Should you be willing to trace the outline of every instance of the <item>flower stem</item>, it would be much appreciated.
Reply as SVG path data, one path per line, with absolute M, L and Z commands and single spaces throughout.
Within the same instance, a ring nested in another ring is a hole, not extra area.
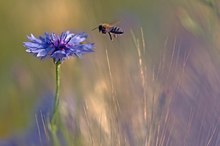
M 52 114 L 57 114 L 59 106 L 59 102 L 60 88 L 60 68 L 61 64 L 62 63 L 58 62 L 56 64 L 56 92 L 55 96 L 54 109 L 54 113 Z
M 52 135 L 52 140 L 55 146 L 59 146 L 60 145 L 57 135 L 59 120 L 60 120 L 59 117 L 59 104 L 60 88 L 60 70 L 61 62 L 57 62 L 55 63 L 56 67 L 56 91 L 54 100 L 53 113 L 52 118 L 50 122 L 50 128 Z

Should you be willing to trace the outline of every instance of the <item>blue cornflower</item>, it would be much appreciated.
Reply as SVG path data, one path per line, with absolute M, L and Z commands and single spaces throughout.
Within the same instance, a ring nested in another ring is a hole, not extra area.
M 94 44 L 92 43 L 84 43 L 87 37 L 87 33 L 81 33 L 75 34 L 68 31 L 67 31 L 60 34 L 62 35 L 57 35 L 53 33 L 46 33 L 38 38 L 37 38 L 32 34 L 29 36 L 27 36 L 30 42 L 24 42 L 24 47 L 26 48 L 26 52 L 30 53 L 37 57 L 38 58 L 42 59 L 49 58 L 53 58 L 56 64 L 58 62 L 62 62 L 66 59 L 72 56 L 76 56 L 79 57 L 84 54 L 87 53 L 93 52 Z

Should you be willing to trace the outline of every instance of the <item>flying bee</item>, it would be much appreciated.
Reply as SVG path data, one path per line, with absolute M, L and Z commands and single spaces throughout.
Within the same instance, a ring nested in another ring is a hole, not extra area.
M 112 35 L 115 37 L 118 35 L 125 33 L 124 32 L 122 29 L 116 26 L 111 25 L 106 23 L 102 24 L 101 24 L 97 27 L 92 30 L 99 29 L 99 33 L 100 32 L 104 34 L 107 34 L 107 32 L 111 40 L 113 40 Z

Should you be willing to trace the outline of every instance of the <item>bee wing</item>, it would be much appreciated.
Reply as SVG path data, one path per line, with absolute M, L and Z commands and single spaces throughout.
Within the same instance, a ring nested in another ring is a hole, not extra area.
M 119 24 L 120 22 L 120 20 L 116 20 L 118 21 L 115 21 L 111 23 L 109 24 L 113 26 L 114 26 Z

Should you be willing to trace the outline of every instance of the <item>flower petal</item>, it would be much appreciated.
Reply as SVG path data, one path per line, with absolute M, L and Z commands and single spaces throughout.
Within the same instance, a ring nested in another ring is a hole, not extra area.
M 48 58 L 53 58 L 55 62 L 59 61 L 63 61 L 71 56 L 75 56 L 79 57 L 84 54 L 87 53 L 93 52 L 94 44 L 90 43 L 85 44 L 81 44 L 86 40 L 88 34 L 84 33 L 80 33 L 76 34 L 69 32 L 71 31 L 67 31 L 60 34 L 62 35 L 57 35 L 53 33 L 46 33 L 38 38 L 36 38 L 32 33 L 29 37 L 28 35 L 27 37 L 29 41 L 28 42 L 24 42 L 23 45 L 26 49 L 26 53 L 27 52 L 41 59 Z
M 24 42 L 24 47 L 29 48 L 43 48 L 42 44 L 30 42 Z
M 85 41 L 85 39 L 89 36 L 85 33 L 78 33 L 80 34 L 75 34 L 71 39 L 69 42 L 69 44 L 79 44 L 81 42 Z
M 31 41 L 35 43 L 42 43 L 42 41 L 41 40 L 36 38 L 32 33 L 29 37 L 28 35 L 27 38 Z
M 48 53 L 45 49 L 43 49 L 39 51 L 37 55 L 37 57 L 42 57 L 47 56 L 47 52 Z

